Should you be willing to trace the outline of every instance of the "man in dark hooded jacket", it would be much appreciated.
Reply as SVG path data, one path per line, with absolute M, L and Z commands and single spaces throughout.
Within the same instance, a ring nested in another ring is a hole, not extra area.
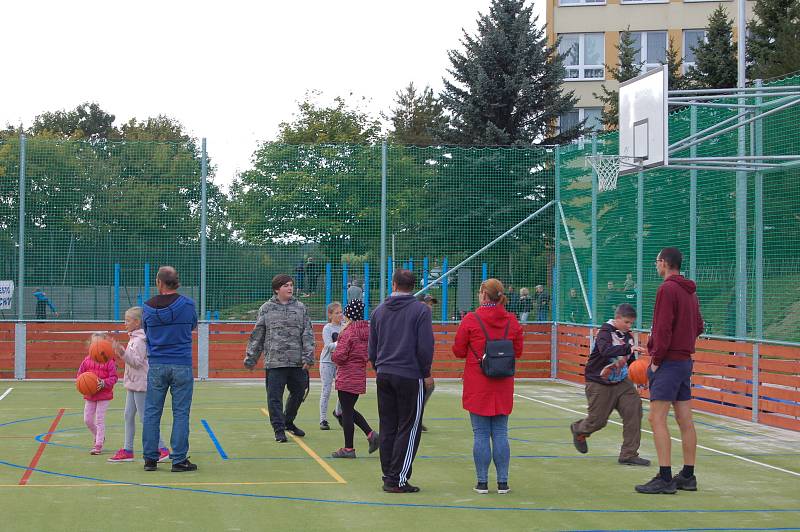
M 370 324 L 369 349 L 369 358 L 377 373 L 376 381 L 381 440 L 380 445 L 380 457 L 384 483 L 383 490 L 390 493 L 416 493 L 420 489 L 408 483 L 412 470 L 412 464 L 420 442 L 421 423 L 425 385 L 432 385 L 431 371 L 434 343 L 430 308 L 411 295 L 416 281 L 413 272 L 400 269 L 392 275 L 392 293 L 373 313 Z

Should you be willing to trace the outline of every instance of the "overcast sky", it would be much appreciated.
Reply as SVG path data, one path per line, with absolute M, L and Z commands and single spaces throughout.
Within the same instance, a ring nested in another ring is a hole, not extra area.
M 0 87 L 0 123 L 29 126 L 34 116 L 48 110 L 70 109 L 85 101 L 97 101 L 105 111 L 117 115 L 117 126 L 129 119 L 166 114 L 178 119 L 193 136 L 208 138 L 208 150 L 217 167 L 217 182 L 228 184 L 236 172 L 246 170 L 257 143 L 275 137 L 279 122 L 289 120 L 307 90 L 320 90 L 328 100 L 340 94 L 352 102 L 366 96 L 369 110 L 376 112 L 390 108 L 395 92 L 412 81 L 420 87 L 429 84 L 438 91 L 448 65 L 447 50 L 460 47 L 462 28 L 474 34 L 478 12 L 487 12 L 491 0 L 404 0 L 391 2 L 351 0 L 189 2 L 173 0 L 125 2 L 25 0 L 3 4 L 5 50 Z M 541 23 L 544 19 L 544 0 L 535 0 Z

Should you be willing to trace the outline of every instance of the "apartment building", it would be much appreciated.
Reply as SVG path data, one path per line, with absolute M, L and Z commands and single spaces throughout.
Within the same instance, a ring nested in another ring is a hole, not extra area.
M 559 50 L 567 55 L 565 59 L 567 74 L 564 85 L 568 89 L 574 91 L 579 100 L 574 111 L 560 118 L 561 127 L 567 128 L 586 118 L 588 127 L 600 129 L 601 102 L 592 94 L 601 92 L 602 84 L 614 89 L 618 86 L 604 65 L 615 65 L 617 61 L 617 47 L 621 32 L 629 28 L 638 51 L 637 60 L 647 71 L 664 63 L 670 38 L 684 60 L 684 70 L 694 63 L 694 55 L 691 49 L 697 42 L 705 38 L 708 17 L 721 4 L 725 6 L 729 16 L 734 22 L 734 35 L 736 35 L 737 17 L 737 2 L 729 0 L 547 0 L 546 15 L 548 40 L 552 43 L 560 36 Z M 753 1 L 746 0 L 746 20 L 752 16 Z

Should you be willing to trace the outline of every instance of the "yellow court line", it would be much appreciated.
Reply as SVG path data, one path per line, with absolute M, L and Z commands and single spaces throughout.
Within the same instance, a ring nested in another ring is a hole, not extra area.
M 332 468 L 328 463 L 323 460 L 304 442 L 290 433 L 287 434 L 312 458 L 339 484 L 345 484 L 348 482 Z M 268 411 L 263 407 L 259 409 L 265 416 L 269 417 Z
M 340 482 L 326 481 L 265 481 L 263 482 L 195 482 L 173 483 L 161 483 L 157 484 L 143 483 L 124 483 L 108 482 L 104 483 L 60 484 L 28 484 L 24 485 L 16 484 L 0 484 L 0 488 L 11 487 L 36 487 L 40 488 L 71 487 L 124 487 L 161 486 L 243 486 L 266 485 L 314 484 L 337 484 Z

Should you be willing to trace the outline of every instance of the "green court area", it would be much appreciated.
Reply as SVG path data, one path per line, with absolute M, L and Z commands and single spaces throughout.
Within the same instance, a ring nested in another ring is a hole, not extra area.
M 192 414 L 190 458 L 200 466 L 194 473 L 171 473 L 166 463 L 156 472 L 143 472 L 138 433 L 135 462 L 113 464 L 106 461 L 122 444 L 124 392 L 120 387 L 107 416 L 107 444 L 102 456 L 89 456 L 90 436 L 82 421 L 82 400 L 70 382 L 5 382 L 0 385 L 0 394 L 13 387 L 0 402 L 0 513 L 3 530 L 339 530 L 676 530 L 800 530 L 800 434 L 704 414 L 696 415 L 700 445 L 697 467 L 699 491 L 655 496 L 634 494 L 633 486 L 654 476 L 658 469 L 617 465 L 621 431 L 616 414 L 606 428 L 589 438 L 590 454 L 580 456 L 572 445 L 569 423 L 586 411 L 582 388 L 553 382 L 518 382 L 514 411 L 509 422 L 512 454 L 509 495 L 473 493 L 472 431 L 460 401 L 460 382 L 439 382 L 424 417 L 429 432 L 424 433 L 411 480 L 423 490 L 416 494 L 383 494 L 378 456 L 367 454 L 366 438 L 357 433 L 357 460 L 327 458 L 344 443 L 337 423 L 327 433 L 318 429 L 319 385 L 316 381 L 296 423 L 309 434 L 300 441 L 276 444 L 262 409 L 266 406 L 263 382 L 196 382 Z M 373 382 L 358 404 L 359 410 L 378 427 Z M 654 460 L 653 439 L 644 433 L 641 455 Z M 680 443 L 673 443 L 674 464 L 681 466 Z M 169 414 L 162 425 L 169 435 Z M 490 487 L 494 487 L 494 473 L 490 470 Z

